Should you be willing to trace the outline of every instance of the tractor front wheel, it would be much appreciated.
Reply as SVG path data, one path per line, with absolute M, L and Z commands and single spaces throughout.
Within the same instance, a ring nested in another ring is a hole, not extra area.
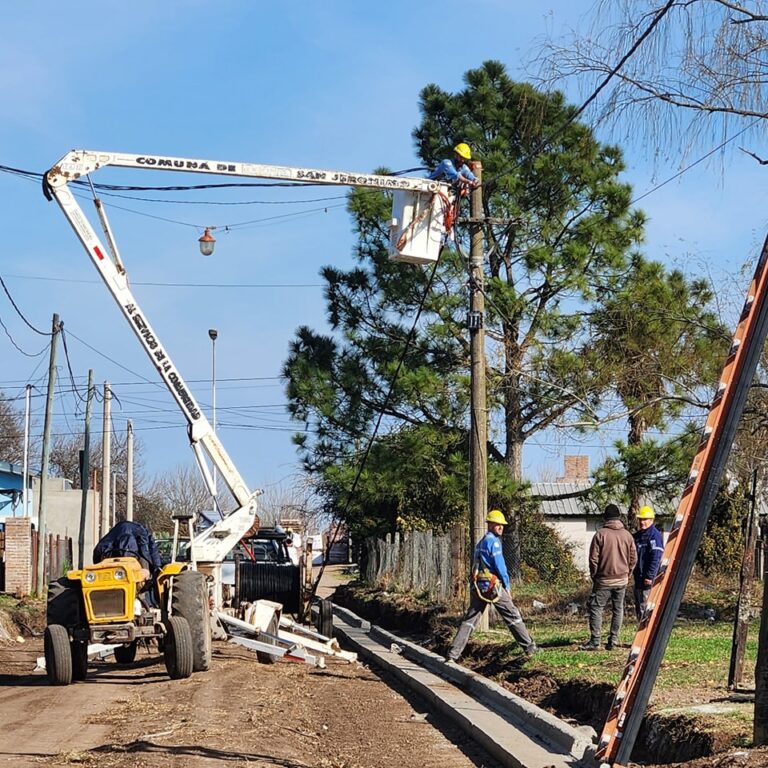
M 164 658 L 166 669 L 171 679 L 181 679 L 190 677 L 193 671 L 193 647 L 192 638 L 187 620 L 180 616 L 171 616 L 165 618 Z
M 73 680 L 77 681 L 85 679 L 87 674 L 88 656 L 88 642 L 83 640 L 72 640 L 70 645 L 71 649 L 72 671 Z
M 134 640 L 130 644 L 117 646 L 114 650 L 115 661 L 120 664 L 130 664 L 134 662 L 136 656 L 138 640 Z
M 52 685 L 70 685 L 73 679 L 72 659 L 69 636 L 66 628 L 58 624 L 47 625 L 44 634 L 44 651 L 46 666 L 46 672 L 48 680 Z

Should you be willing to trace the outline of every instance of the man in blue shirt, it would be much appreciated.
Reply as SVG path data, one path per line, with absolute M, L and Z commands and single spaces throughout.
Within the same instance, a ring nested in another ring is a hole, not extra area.
M 467 161 L 471 160 L 471 148 L 464 142 L 457 144 L 454 148 L 454 156 L 453 160 L 449 159 L 442 160 L 428 178 L 430 179 L 447 181 L 452 184 L 462 187 L 476 188 L 479 183 L 475 175 L 468 167 Z
M 658 572 L 664 550 L 663 537 L 661 531 L 655 527 L 655 514 L 653 508 L 649 506 L 643 506 L 638 512 L 637 517 L 639 530 L 633 534 L 638 556 L 637 563 L 633 571 L 634 579 L 634 588 L 635 610 L 637 620 L 641 621 L 651 588 Z
M 486 518 L 488 531 L 476 546 L 473 563 L 470 605 L 457 634 L 448 652 L 448 661 L 456 661 L 461 655 L 477 623 L 489 604 L 493 604 L 512 634 L 527 656 L 534 655 L 538 650 L 526 627 L 519 610 L 513 602 L 509 592 L 510 580 L 502 552 L 501 535 L 507 522 L 502 512 L 498 510 L 491 510 Z

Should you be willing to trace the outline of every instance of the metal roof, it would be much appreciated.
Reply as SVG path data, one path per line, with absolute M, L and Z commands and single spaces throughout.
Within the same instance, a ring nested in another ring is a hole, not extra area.
M 594 504 L 581 497 L 571 497 L 559 499 L 542 499 L 540 503 L 541 513 L 546 516 L 581 516 L 599 514 Z M 530 490 L 533 496 L 555 496 L 587 490 L 592 486 L 592 480 L 582 480 L 578 481 L 544 482 L 531 483 Z

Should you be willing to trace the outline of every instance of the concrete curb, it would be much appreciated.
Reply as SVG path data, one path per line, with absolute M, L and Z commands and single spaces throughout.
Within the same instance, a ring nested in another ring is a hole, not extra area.
M 517 726 L 534 735 L 535 740 L 552 747 L 553 751 L 570 757 L 562 765 L 589 764 L 594 758 L 595 747 L 590 736 L 506 690 L 498 684 L 441 657 L 417 645 L 362 619 L 347 609 L 334 605 L 334 613 L 342 621 L 337 623 L 335 629 L 355 645 L 359 652 L 385 667 L 452 719 L 470 736 L 485 748 L 504 765 L 524 766 L 519 757 L 508 750 L 505 744 L 510 739 L 497 732 L 486 732 L 487 725 L 480 726 L 469 716 L 458 708 L 451 710 L 428 682 L 414 680 L 410 670 L 400 664 L 393 665 L 392 655 L 404 657 L 428 673 L 448 681 L 508 721 L 508 731 Z M 365 639 L 372 641 L 382 647 L 382 652 L 376 652 Z M 516 739 L 511 739 L 512 747 L 517 752 Z

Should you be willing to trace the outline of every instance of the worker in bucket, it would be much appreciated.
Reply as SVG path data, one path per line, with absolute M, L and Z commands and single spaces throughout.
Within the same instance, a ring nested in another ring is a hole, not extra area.
M 635 609 L 637 620 L 641 621 L 653 583 L 659 570 L 664 548 L 662 533 L 655 525 L 655 514 L 653 508 L 649 506 L 642 506 L 638 512 L 637 517 L 639 529 L 633 535 L 636 547 L 638 559 L 633 572 Z
M 470 606 L 454 639 L 447 654 L 448 661 L 456 662 L 461 655 L 479 619 L 485 611 L 488 605 L 493 604 L 527 657 L 538 652 L 538 648 L 528 632 L 520 612 L 513 602 L 509 591 L 510 580 L 502 552 L 501 536 L 507 521 L 502 511 L 494 509 L 489 512 L 486 519 L 487 531 L 475 548 L 473 563 L 471 585 Z
M 455 145 L 453 160 L 449 159 L 442 160 L 428 178 L 435 180 L 446 181 L 464 190 L 476 188 L 480 183 L 466 163 L 471 160 L 471 150 L 468 144 L 463 142 Z

